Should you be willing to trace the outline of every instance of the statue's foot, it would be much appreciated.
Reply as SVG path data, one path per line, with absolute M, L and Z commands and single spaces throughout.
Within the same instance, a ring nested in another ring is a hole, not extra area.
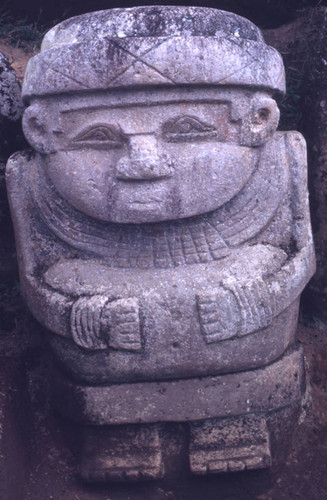
M 195 474 L 201 474 L 218 473 L 236 471 L 241 471 L 247 469 L 259 469 L 271 466 L 271 459 L 269 439 L 269 434 L 265 419 L 262 417 L 245 416 L 215 420 L 213 419 L 200 422 L 194 422 L 190 424 L 190 434 L 189 455 L 191 471 Z
M 89 482 L 120 481 L 135 481 L 159 479 L 163 476 L 163 466 L 161 448 L 158 429 L 155 425 L 135 425 L 131 426 L 123 425 L 121 426 L 110 426 L 86 427 L 84 431 L 84 447 L 81 468 L 81 474 L 84 479 Z

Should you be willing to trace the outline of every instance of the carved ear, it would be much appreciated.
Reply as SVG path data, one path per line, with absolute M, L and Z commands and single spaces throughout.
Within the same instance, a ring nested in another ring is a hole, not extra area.
M 46 115 L 45 109 L 36 103 L 28 107 L 25 111 L 23 115 L 22 125 L 25 137 L 31 146 L 40 153 L 45 154 L 53 152 L 54 148 L 53 147 L 52 134 L 48 125 Z
M 252 100 L 249 112 L 243 117 L 241 129 L 241 145 L 246 146 L 258 147 L 266 142 L 276 130 L 279 122 L 280 113 L 277 105 L 274 99 L 271 98 L 266 95 L 256 95 Z

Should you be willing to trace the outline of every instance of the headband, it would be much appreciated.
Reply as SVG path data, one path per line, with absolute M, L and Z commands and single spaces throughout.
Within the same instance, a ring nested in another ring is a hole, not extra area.
M 203 85 L 232 85 L 258 87 L 281 94 L 285 93 L 285 73 L 281 56 L 276 50 L 265 44 L 260 30 L 249 21 L 234 14 L 209 8 L 160 6 L 162 7 L 138 7 L 130 9 L 115 9 L 91 13 L 66 20 L 53 28 L 45 35 L 40 53 L 30 60 L 27 67 L 22 91 L 25 101 L 34 96 L 42 96 L 80 91 L 124 88 L 142 86 Z

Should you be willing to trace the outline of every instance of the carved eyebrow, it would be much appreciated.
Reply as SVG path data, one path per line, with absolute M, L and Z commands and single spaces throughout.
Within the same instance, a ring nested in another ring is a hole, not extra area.
M 72 144 L 81 143 L 91 145 L 109 145 L 112 147 L 119 147 L 126 142 L 126 138 L 121 130 L 117 127 L 112 125 L 102 124 L 95 124 L 83 130 L 76 135 L 72 140 Z
M 162 128 L 163 134 L 166 140 L 172 141 L 189 140 L 198 140 L 212 138 L 217 137 L 217 129 L 213 126 L 203 122 L 194 116 L 185 115 L 183 116 L 176 117 L 165 122 Z

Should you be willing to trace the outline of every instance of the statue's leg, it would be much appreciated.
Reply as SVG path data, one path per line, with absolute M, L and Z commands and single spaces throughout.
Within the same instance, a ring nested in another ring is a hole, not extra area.
M 254 370 L 196 378 L 150 382 L 139 382 L 103 385 L 84 385 L 69 377 L 63 372 L 54 369 L 51 379 L 53 403 L 59 413 L 85 426 L 85 441 L 82 459 L 82 476 L 89 481 L 158 479 L 163 475 L 163 454 L 167 465 L 172 451 L 167 444 L 167 427 L 171 424 L 188 425 L 190 430 L 188 454 L 190 471 L 195 474 L 215 473 L 248 469 L 257 469 L 269 467 L 273 455 L 274 462 L 291 448 L 286 438 L 291 436 L 299 417 L 304 388 L 304 370 L 302 349 L 296 344 L 280 358 L 270 364 Z M 186 436 L 179 455 L 185 467 Z M 174 456 L 179 453 L 175 449 Z
M 271 466 L 271 458 L 269 432 L 267 426 L 265 418 L 261 416 L 241 416 L 232 418 L 216 419 L 212 419 L 190 423 L 190 434 L 189 451 L 190 469 L 195 474 L 204 474 L 265 468 Z
M 81 475 L 85 480 L 90 482 L 113 481 L 132 481 L 158 479 L 162 477 L 164 472 L 162 458 L 162 453 L 158 426 L 154 424 L 150 425 L 130 425 L 108 426 L 85 426 L 82 458 L 81 467 Z

